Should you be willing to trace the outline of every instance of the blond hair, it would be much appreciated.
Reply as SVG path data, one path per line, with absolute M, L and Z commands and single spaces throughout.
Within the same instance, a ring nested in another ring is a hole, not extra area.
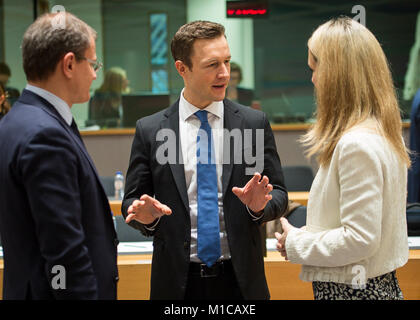
M 119 94 L 124 93 L 124 81 L 126 81 L 127 76 L 125 70 L 119 67 L 111 67 L 105 74 L 105 76 L 104 81 L 100 88 L 96 91 L 99 92 L 104 92 L 102 93 L 109 92 Z
M 7 99 L 7 93 L 3 84 L 0 81 L 0 99 L 4 98 L 4 100 L 0 105 L 0 115 L 5 115 L 6 113 L 10 111 L 10 105 Z
M 301 139 L 304 145 L 309 146 L 307 157 L 317 154 L 320 165 L 326 165 L 330 162 L 334 150 L 338 142 L 345 132 L 356 125 L 368 119 L 376 120 L 378 132 L 388 140 L 398 156 L 403 162 L 410 166 L 410 159 L 402 138 L 402 125 L 400 112 L 387 60 L 379 43 L 372 33 L 366 27 L 346 16 L 331 20 L 318 27 L 308 41 L 309 54 L 312 54 L 316 64 L 316 86 L 315 93 L 317 106 L 316 117 L 316 122 L 306 134 Z

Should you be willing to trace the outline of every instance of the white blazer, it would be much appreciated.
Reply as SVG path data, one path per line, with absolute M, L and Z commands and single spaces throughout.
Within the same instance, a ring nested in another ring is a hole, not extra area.
M 368 279 L 390 272 L 404 265 L 408 259 L 408 244 L 406 218 L 406 202 L 407 168 L 399 159 L 391 146 L 385 138 L 378 134 L 374 122 L 368 120 L 345 133 L 339 141 L 328 166 L 320 167 L 311 188 L 308 202 L 306 230 L 295 229 L 288 234 L 286 241 L 286 251 L 291 263 L 303 264 L 300 278 L 305 281 L 318 281 L 354 284 L 359 280 L 361 284 Z

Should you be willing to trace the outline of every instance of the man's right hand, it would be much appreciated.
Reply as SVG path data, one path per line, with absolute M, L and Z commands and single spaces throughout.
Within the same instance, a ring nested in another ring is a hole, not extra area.
M 168 215 L 172 214 L 171 209 L 154 198 L 144 193 L 139 200 L 135 200 L 129 207 L 127 211 L 128 214 L 125 222 L 128 223 L 133 220 L 135 220 L 143 224 L 150 224 L 158 218 L 164 215 Z

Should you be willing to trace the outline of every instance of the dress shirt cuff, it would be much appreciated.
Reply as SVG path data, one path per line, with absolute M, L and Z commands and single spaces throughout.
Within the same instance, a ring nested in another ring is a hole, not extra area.
M 250 210 L 248 206 L 246 206 L 247 210 L 249 214 L 252 218 L 253 221 L 255 222 L 261 219 L 264 215 L 264 210 L 261 215 L 257 216 L 256 217 L 256 213 L 251 210 Z
M 151 232 L 155 231 L 155 229 L 159 222 L 161 217 L 160 217 L 157 219 L 152 223 L 147 225 L 144 225 L 144 228 L 149 231 Z

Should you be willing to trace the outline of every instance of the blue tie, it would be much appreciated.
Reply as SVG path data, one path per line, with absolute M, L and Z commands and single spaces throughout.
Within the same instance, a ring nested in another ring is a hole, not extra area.
M 214 148 L 211 129 L 207 117 L 207 111 L 201 110 L 194 114 L 200 119 L 201 123 L 197 138 L 197 187 L 198 207 L 197 230 L 197 243 L 198 257 L 209 267 L 213 265 L 221 255 L 219 227 L 219 218 L 217 176 L 216 167 L 212 150 Z

